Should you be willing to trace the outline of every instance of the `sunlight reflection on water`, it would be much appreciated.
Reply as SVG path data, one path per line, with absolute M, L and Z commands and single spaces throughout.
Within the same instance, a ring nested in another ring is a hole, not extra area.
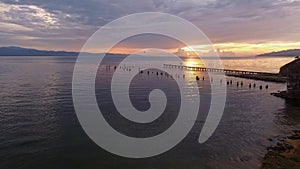
M 293 60 L 294 60 L 294 58 L 288 57 L 278 57 L 274 58 L 264 57 L 240 57 L 236 58 L 221 58 L 222 60 L 223 65 L 225 69 L 234 69 L 238 70 L 255 71 L 263 72 L 278 73 L 281 66 Z M 194 58 L 187 58 L 184 62 L 185 67 L 186 66 L 197 67 L 205 67 L 202 61 L 198 59 Z M 206 59 L 210 59 L 208 58 L 203 58 Z

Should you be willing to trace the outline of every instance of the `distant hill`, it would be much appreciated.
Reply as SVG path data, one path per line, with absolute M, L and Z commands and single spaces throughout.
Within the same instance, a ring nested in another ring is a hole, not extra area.
M 8 47 L 0 47 L 0 56 L 78 56 L 79 53 L 78 52 L 74 52 L 58 51 L 39 50 L 35 49 L 25 48 L 19 47 L 12 46 Z
M 282 56 L 293 57 L 300 56 L 300 49 L 292 49 L 290 50 L 286 50 L 274 52 L 268 53 L 266 53 L 258 55 L 256 56 Z

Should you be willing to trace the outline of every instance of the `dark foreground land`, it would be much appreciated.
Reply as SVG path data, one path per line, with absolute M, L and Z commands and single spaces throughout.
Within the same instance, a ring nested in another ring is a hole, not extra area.
M 276 145 L 269 148 L 268 152 L 263 159 L 261 167 L 261 169 L 300 169 L 300 130 L 296 131 L 294 131 L 294 134 L 284 139 L 279 140 L 277 144 Z

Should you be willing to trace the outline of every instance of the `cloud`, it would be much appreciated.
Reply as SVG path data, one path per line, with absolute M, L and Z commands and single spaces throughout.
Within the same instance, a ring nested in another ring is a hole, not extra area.
M 205 8 L 201 8 L 201 10 L 195 9 L 189 10 L 182 14 L 182 17 L 190 20 L 203 30 L 215 43 L 231 42 L 258 41 L 299 41 L 300 35 L 300 23 L 297 21 L 300 15 L 300 3 L 295 1 L 282 4 L 273 3 L 277 1 L 265 0 L 254 0 L 250 1 L 242 0 L 224 1 L 208 5 L 209 7 Z
M 72 50 L 75 46 L 78 50 L 86 39 L 86 38 L 92 34 L 93 30 L 97 30 L 93 26 L 81 24 L 78 24 L 75 20 L 76 16 L 72 16 L 68 14 L 61 11 L 50 12 L 45 9 L 38 6 L 33 5 L 29 4 L 8 4 L 0 2 L 0 33 L 11 33 L 1 37 L 1 45 L 19 45 L 31 47 L 46 48 L 57 48 L 57 46 L 61 46 L 61 49 L 68 48 Z M 72 41 L 77 41 L 79 42 L 78 45 L 74 46 Z M 63 42 L 65 46 L 59 45 Z M 44 43 L 44 41 L 49 41 L 49 43 Z
M 42 48 L 59 49 L 79 50 L 89 36 L 100 27 L 107 23 L 125 15 L 141 12 L 164 12 L 176 15 L 184 18 L 192 22 L 206 33 L 214 43 L 241 42 L 258 43 L 267 41 L 300 42 L 300 23 L 298 21 L 300 14 L 300 0 L 190 0 L 90 0 L 81 1 L 71 0 L 4 0 L 0 0 L 0 34 L 1 38 L 0 45 L 12 45 L 16 44 L 26 46 Z M 154 37 L 152 43 L 157 43 Z M 150 37 L 147 44 L 152 42 Z

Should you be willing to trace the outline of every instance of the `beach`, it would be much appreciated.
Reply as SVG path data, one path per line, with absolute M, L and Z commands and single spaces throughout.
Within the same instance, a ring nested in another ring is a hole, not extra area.
M 300 138 L 299 131 L 295 129 L 294 133 L 286 138 L 282 139 L 274 146 L 270 147 L 268 152 L 264 157 L 262 161 L 261 169 L 279 169 L 283 168 L 296 169 L 300 168 Z

